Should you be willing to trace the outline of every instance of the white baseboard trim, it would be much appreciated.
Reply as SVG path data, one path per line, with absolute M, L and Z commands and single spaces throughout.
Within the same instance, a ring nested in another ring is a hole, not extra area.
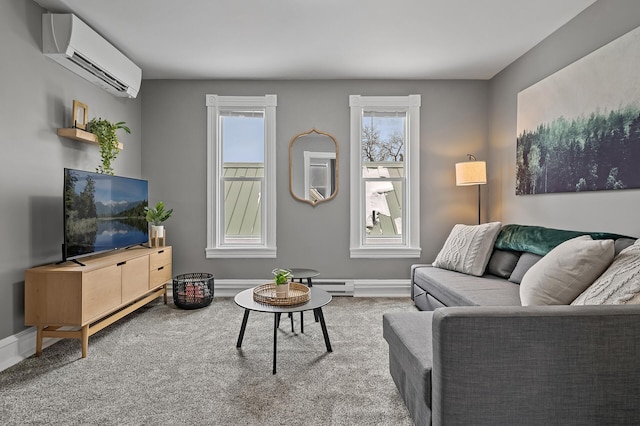
M 35 327 L 31 327 L 16 334 L 0 340 L 0 372 L 35 354 L 37 332 Z M 56 338 L 43 338 L 43 349 L 50 346 L 61 339 Z
M 373 297 L 410 297 L 410 279 L 387 280 L 365 279 L 323 279 L 316 282 L 317 287 L 324 289 L 334 296 Z M 0 372 L 35 354 L 36 338 L 36 327 L 31 327 L 16 334 L 0 340 Z M 214 297 L 233 297 L 239 292 L 265 283 L 265 279 L 215 279 L 214 284 Z M 55 338 L 44 338 L 43 343 L 43 349 L 50 346 L 61 339 Z M 172 293 L 171 284 L 168 284 L 168 294 Z
M 214 279 L 214 297 L 234 297 L 238 293 L 244 290 L 258 286 L 266 283 L 266 279 Z
M 410 297 L 410 279 L 404 279 L 378 280 L 374 279 L 319 279 L 314 281 L 314 286 L 324 289 L 334 296 L 377 297 Z M 234 297 L 238 292 L 266 283 L 263 279 L 250 280 L 246 279 L 216 279 L 214 282 L 214 296 L 223 297 Z
M 411 297 L 411 286 L 410 279 L 383 280 L 369 279 L 364 280 L 354 280 L 354 285 L 355 289 L 354 294 L 355 297 Z

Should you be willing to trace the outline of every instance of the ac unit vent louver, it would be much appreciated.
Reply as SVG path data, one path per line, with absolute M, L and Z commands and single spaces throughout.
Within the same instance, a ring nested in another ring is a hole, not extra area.
M 81 55 L 76 52 L 74 55 L 68 58 L 71 62 L 83 68 L 119 92 L 126 93 L 127 89 L 127 85 L 121 82 L 108 73 L 104 71 L 97 67 Z

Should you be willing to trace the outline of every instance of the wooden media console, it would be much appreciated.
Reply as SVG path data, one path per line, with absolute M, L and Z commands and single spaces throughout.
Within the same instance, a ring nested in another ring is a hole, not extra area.
M 168 303 L 166 284 L 172 278 L 172 248 L 168 246 L 151 248 L 138 247 L 82 258 L 83 266 L 68 262 L 61 264 L 50 264 L 28 269 L 25 276 L 25 325 L 37 326 L 36 357 L 42 354 L 42 342 L 44 337 L 81 339 L 82 343 L 82 358 L 87 356 L 88 338 L 92 335 L 160 296 L 164 296 L 164 304 Z

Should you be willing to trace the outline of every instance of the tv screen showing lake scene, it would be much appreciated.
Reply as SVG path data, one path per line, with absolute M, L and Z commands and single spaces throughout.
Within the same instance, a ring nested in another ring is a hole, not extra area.
M 66 259 L 94 253 L 148 243 L 148 226 L 145 216 L 145 209 L 148 205 L 148 182 L 144 180 L 96 173 L 72 169 L 65 169 L 64 178 L 64 220 L 65 246 L 64 255 Z

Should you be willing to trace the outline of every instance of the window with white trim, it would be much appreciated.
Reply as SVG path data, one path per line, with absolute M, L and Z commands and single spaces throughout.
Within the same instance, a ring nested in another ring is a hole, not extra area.
M 419 185 L 419 173 L 420 95 L 398 96 L 369 96 L 351 95 L 350 99 L 351 121 L 351 173 L 350 254 L 352 258 L 420 258 Z
M 276 95 L 255 96 L 228 96 L 206 95 L 207 115 L 207 165 L 208 169 L 207 236 L 206 258 L 276 258 L 276 182 L 275 167 L 276 129 L 275 124 L 277 99 Z

